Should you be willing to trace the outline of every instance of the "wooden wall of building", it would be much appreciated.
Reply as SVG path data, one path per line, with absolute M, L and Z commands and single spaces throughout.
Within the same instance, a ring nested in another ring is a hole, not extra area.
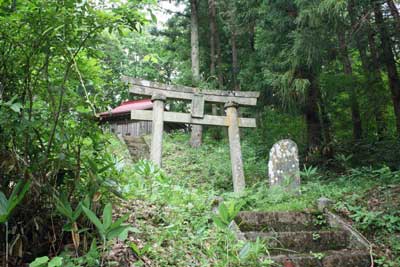
M 109 122 L 109 130 L 114 133 L 123 135 L 124 136 L 141 136 L 146 135 L 151 133 L 152 129 L 152 122 L 150 121 L 138 121 L 123 120 L 119 121 L 113 121 Z

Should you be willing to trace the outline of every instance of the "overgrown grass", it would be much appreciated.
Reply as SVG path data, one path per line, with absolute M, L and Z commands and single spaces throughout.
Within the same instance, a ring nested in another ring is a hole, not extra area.
M 400 234 L 397 190 L 399 190 L 400 172 L 393 172 L 388 168 L 367 168 L 349 169 L 339 176 L 333 173 L 321 173 L 316 168 L 303 172 L 302 180 L 301 195 L 293 195 L 280 188 L 270 189 L 267 183 L 266 159 L 258 157 L 256 149 L 243 138 L 242 146 L 247 186 L 246 191 L 240 195 L 232 193 L 231 171 L 227 141 L 216 142 L 206 137 L 203 146 L 197 150 L 189 147 L 187 134 L 176 133 L 167 135 L 164 143 L 163 170 L 159 170 L 145 161 L 132 166 L 128 164 L 122 170 L 121 184 L 125 195 L 131 202 L 136 227 L 142 231 L 137 237 L 141 246 L 148 245 L 152 248 L 146 251 L 146 256 L 153 266 L 239 266 L 243 263 L 247 266 L 260 266 L 256 255 L 268 253 L 268 244 L 245 244 L 237 241 L 229 231 L 217 227 L 213 222 L 211 211 L 217 196 L 223 197 L 224 201 L 240 206 L 245 210 L 273 211 L 278 210 L 311 210 L 315 208 L 315 201 L 322 196 L 330 198 L 336 202 L 335 209 L 349 220 L 375 244 L 379 266 L 398 266 L 400 251 L 400 242 L 393 237 Z

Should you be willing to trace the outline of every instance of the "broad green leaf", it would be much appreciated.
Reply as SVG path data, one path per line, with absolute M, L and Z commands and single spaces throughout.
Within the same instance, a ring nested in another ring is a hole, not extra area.
M 48 267 L 62 267 L 63 265 L 63 258 L 61 257 L 55 257 L 48 263 Z
M 8 217 L 14 209 L 22 200 L 29 188 L 31 183 L 30 181 L 26 182 L 24 181 L 20 181 L 15 188 L 14 188 L 8 201 L 8 205 L 7 209 Z M 21 188 L 22 186 L 22 190 Z
M 68 232 L 72 231 L 72 223 L 70 222 L 68 223 L 67 223 L 64 225 L 62 229 L 64 232 Z
M 119 226 L 128 219 L 129 215 L 130 214 L 126 214 L 120 218 L 113 223 L 112 224 L 110 227 L 111 228 L 115 228 Z
M 241 249 L 239 253 L 239 257 L 241 260 L 245 260 L 249 255 L 251 251 L 251 245 L 250 243 L 246 243 L 242 249 Z
M 68 218 L 70 220 L 74 220 L 72 219 L 73 215 L 72 209 L 71 207 L 67 200 L 62 196 L 59 197 L 61 198 L 56 198 L 56 210 L 61 214 Z
M 125 226 L 120 226 L 110 230 L 107 234 L 107 236 L 106 236 L 108 240 L 114 239 L 115 238 L 119 236 L 120 236 L 120 234 L 128 228 L 131 226 L 127 225 Z
M 132 250 L 136 255 L 140 257 L 141 255 L 141 251 L 138 247 L 134 242 L 131 242 L 130 245 L 129 245 Z
M 96 173 L 100 173 L 99 174 L 104 172 L 105 171 L 109 169 L 116 164 L 114 163 L 109 163 L 111 164 L 106 164 L 108 165 L 104 166 L 96 171 L 98 172 Z
M 82 207 L 84 205 L 80 202 L 77 207 L 75 211 L 73 212 L 72 221 L 74 222 L 78 219 L 81 214 L 83 210 Z
M 93 240 L 91 244 L 90 248 L 87 254 L 85 255 L 87 256 L 89 261 L 88 262 L 88 266 L 99 266 L 99 263 L 97 262 L 99 257 L 99 254 L 96 241 L 98 240 L 94 239 Z M 93 261 L 92 265 L 91 263 L 90 265 L 90 261 Z
M 65 26 L 63 23 L 62 25 L 60 25 L 57 27 L 52 26 L 48 28 L 44 31 L 42 32 L 42 36 L 46 35 L 47 33 L 51 31 L 55 32 Z
M 3 192 L 0 191 L 0 215 L 5 215 L 7 212 L 8 201 L 6 197 Z
M 49 260 L 50 259 L 46 256 L 41 257 L 37 258 L 33 261 L 33 262 L 29 264 L 29 267 L 42 267 L 46 266 Z
M 112 204 L 108 202 L 104 208 L 103 213 L 103 225 L 105 229 L 107 229 L 111 226 L 112 222 Z
M 87 195 L 84 199 L 82 203 L 81 204 L 81 208 L 83 208 L 83 206 L 84 206 L 88 208 L 90 207 L 90 205 L 91 201 L 89 196 Z
M 17 113 L 21 113 L 20 112 L 22 108 L 22 104 L 20 103 L 14 103 L 10 106 L 11 110 L 12 110 Z
M 217 227 L 221 228 L 223 229 L 227 227 L 227 224 L 223 222 L 220 218 L 221 217 L 215 216 L 217 215 L 212 215 L 212 218 Z
M 225 204 L 223 203 L 221 203 L 218 209 L 219 214 L 222 221 L 227 224 L 229 223 L 229 213 L 227 208 Z
M 139 233 L 142 232 L 138 229 L 134 227 L 129 226 L 121 232 L 118 236 L 118 239 L 122 241 L 125 241 L 127 239 L 129 232 Z
M 92 211 L 87 208 L 83 206 L 82 208 L 84 212 L 89 219 L 97 228 L 100 234 L 104 237 L 105 235 L 106 230 L 102 223 L 100 221 L 97 217 Z

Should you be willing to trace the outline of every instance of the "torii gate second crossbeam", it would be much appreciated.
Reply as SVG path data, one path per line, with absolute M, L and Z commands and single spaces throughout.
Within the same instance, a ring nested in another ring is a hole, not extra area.
M 151 96 L 153 103 L 153 110 L 131 110 L 131 120 L 145 120 L 152 121 L 152 132 L 151 151 L 150 155 L 152 162 L 160 166 L 162 163 L 162 149 L 163 127 L 164 122 L 171 122 L 202 125 L 223 126 L 228 127 L 233 184 L 235 192 L 240 192 L 244 190 L 245 186 L 245 182 L 241 149 L 239 127 L 256 127 L 256 120 L 253 118 L 240 118 L 238 115 L 238 108 L 240 105 L 251 106 L 255 106 L 260 92 L 227 91 L 215 90 L 200 90 L 202 89 L 183 86 L 170 85 L 127 77 L 122 78 L 130 86 L 130 93 L 140 95 Z M 166 98 L 184 100 L 191 100 L 191 113 L 184 113 L 164 111 Z M 225 105 L 226 116 L 217 116 L 204 114 L 204 108 L 205 102 L 224 103 Z

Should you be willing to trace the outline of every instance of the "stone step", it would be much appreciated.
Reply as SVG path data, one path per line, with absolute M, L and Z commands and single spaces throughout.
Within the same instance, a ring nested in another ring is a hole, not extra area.
M 292 251 L 295 253 L 308 253 L 311 251 L 317 252 L 321 251 L 338 250 L 347 248 L 349 244 L 349 237 L 347 233 L 343 231 L 301 231 L 299 232 L 243 232 L 246 239 L 250 241 L 254 241 L 258 238 L 265 240 L 268 247 L 271 248 L 270 253 L 274 255 L 285 253 L 287 251 Z
M 123 138 L 126 142 L 139 143 L 145 142 L 145 139 L 141 136 L 123 136 Z
M 317 215 L 311 213 L 305 212 L 258 212 L 244 211 L 239 213 L 235 220 L 235 221 L 239 228 L 243 232 L 252 231 L 275 232 L 302 231 L 308 231 L 319 230 L 323 228 L 324 220 L 317 220 Z
M 371 267 L 371 262 L 369 253 L 364 251 L 358 250 L 346 250 L 328 251 L 320 253 L 296 254 L 283 255 L 275 256 L 270 257 L 274 262 L 273 266 L 292 267 Z
M 127 146 L 133 162 L 137 162 L 139 159 L 144 158 L 146 159 L 149 158 L 149 147 L 145 141 L 146 140 L 142 137 L 124 136 L 123 139 Z

